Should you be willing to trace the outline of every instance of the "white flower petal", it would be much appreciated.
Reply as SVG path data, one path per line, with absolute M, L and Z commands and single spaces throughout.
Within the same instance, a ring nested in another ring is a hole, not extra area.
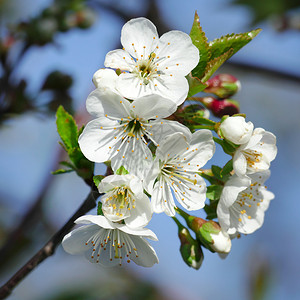
M 130 138 L 129 143 L 125 142 L 120 148 L 116 155 L 111 159 L 111 166 L 114 171 L 118 170 L 122 166 L 132 174 L 136 175 L 138 178 L 143 179 L 148 173 L 152 163 L 152 154 L 148 147 L 143 142 L 141 139 L 137 140 L 136 138 Z
M 157 149 L 156 152 L 157 159 L 161 159 L 160 160 L 165 162 L 169 159 L 179 156 L 183 151 L 184 153 L 189 146 L 189 143 L 190 135 L 186 136 L 179 132 L 177 132 L 170 135 L 166 135 L 165 141 L 164 139 L 161 144 Z
M 98 88 L 99 88 L 103 90 L 108 89 L 112 91 L 117 93 L 116 88 L 116 81 L 118 77 L 118 76 L 114 70 L 110 69 L 100 69 L 94 73 L 93 78 L 93 82 L 97 89 Z
M 239 149 L 235 152 L 235 153 L 233 157 L 233 168 L 235 172 L 238 176 L 245 176 L 245 175 L 247 171 L 247 161 L 245 157 Z
M 130 227 L 143 227 L 147 225 L 151 219 L 152 217 L 152 210 L 149 198 L 144 194 L 143 195 L 143 196 L 136 199 L 135 204 L 135 208 L 130 209 L 130 216 L 127 218 L 125 220 L 126 225 Z
M 153 78 L 153 84 L 155 87 L 155 93 L 160 95 L 165 98 L 168 98 L 174 102 L 177 106 L 183 103 L 184 101 L 187 97 L 189 89 L 189 87 L 187 79 L 183 76 L 171 74 L 163 74 L 160 76 L 156 76 L 158 77 Z M 153 92 L 149 87 L 149 92 L 147 93 Z
M 225 203 L 224 201 L 219 201 L 217 208 L 217 212 L 218 220 L 220 225 L 223 230 L 228 232 L 229 234 L 230 222 L 230 215 L 229 208 Z
M 204 207 L 206 198 L 206 185 L 204 179 L 200 175 L 196 174 L 190 175 L 187 174 L 185 175 L 188 180 L 181 179 L 182 184 L 178 187 L 173 186 L 174 194 L 178 202 L 186 209 L 190 211 L 194 210 L 198 210 Z
M 156 52 L 157 57 L 164 57 L 165 59 L 160 63 L 159 68 L 164 70 L 168 67 L 167 71 L 174 74 L 179 74 L 185 76 L 192 70 L 197 66 L 199 59 L 199 52 L 197 48 L 193 44 L 190 37 L 185 32 L 174 30 L 161 35 L 158 46 L 159 48 Z
M 134 100 L 148 95 L 152 93 L 148 89 L 147 85 L 144 85 L 142 80 L 134 73 L 123 73 L 118 76 L 118 79 L 116 83 L 117 87 L 117 90 L 126 98 Z
M 162 186 L 162 182 L 157 182 L 154 186 L 152 193 L 151 201 L 151 205 L 154 213 L 160 213 L 164 212 L 163 195 L 163 191 L 161 187 Z
M 149 229 L 148 228 L 136 227 L 129 227 L 125 224 L 118 224 L 118 229 L 125 233 L 135 236 L 139 236 L 147 238 L 151 240 L 158 241 L 158 239 L 155 233 Z
M 250 186 L 251 182 L 250 178 L 246 177 L 239 177 L 235 175 L 233 175 L 226 183 L 223 189 L 219 203 L 221 202 L 225 204 L 228 208 L 230 206 L 236 201 L 238 194 Z
M 119 140 L 115 139 L 115 130 L 110 128 L 120 125 L 116 121 L 112 121 L 104 117 L 93 120 L 88 123 L 84 129 L 78 140 L 80 148 L 82 152 L 90 161 L 99 162 L 103 162 L 109 160 L 111 157 L 113 152 L 113 148 L 118 146 Z
M 95 225 L 90 225 L 86 226 L 83 226 L 75 229 L 65 236 L 62 241 L 62 246 L 66 252 L 70 253 L 71 254 L 79 254 L 84 252 L 88 250 L 89 246 L 86 245 L 86 243 L 90 237 L 98 231 L 99 231 L 99 226 Z
M 155 121 L 151 121 L 150 124 L 152 126 L 150 130 L 148 131 L 152 133 L 152 137 L 156 143 L 161 144 L 166 138 L 166 137 L 175 133 L 180 133 L 184 135 L 188 141 L 190 141 L 191 135 L 189 128 L 176 121 L 167 120 L 163 119 L 165 120 Z
M 189 149 L 183 154 L 185 159 L 186 167 L 189 168 L 193 167 L 196 170 L 202 167 L 206 164 L 209 159 L 211 159 L 215 151 L 215 145 L 211 131 L 205 129 L 196 131 L 192 135 L 192 139 L 189 146 Z
M 125 49 L 125 50 L 129 52 L 131 56 L 139 59 L 143 58 L 147 58 L 156 46 L 158 40 L 158 36 L 157 31 L 155 26 L 152 22 L 145 18 L 141 17 L 141 18 L 132 19 L 125 24 L 122 29 L 121 34 L 121 43 Z
M 79 224 L 94 224 L 100 226 L 101 228 L 108 229 L 115 229 L 117 225 L 111 222 L 106 218 L 104 216 L 98 215 L 84 215 L 86 216 L 82 216 L 75 220 L 74 223 Z
M 101 117 L 105 115 L 109 117 L 118 118 L 126 118 L 129 114 L 129 107 L 130 103 L 125 99 L 118 94 L 108 89 L 100 89 L 100 88 L 93 91 L 88 97 L 86 102 L 86 106 L 87 110 L 92 116 Z
M 116 187 L 123 186 L 129 186 L 130 184 L 130 180 L 131 180 L 133 176 L 131 175 L 118 175 L 114 174 L 116 175 L 111 175 L 104 178 L 100 183 L 98 187 L 99 192 L 102 193 L 107 193 L 107 192 L 112 190 Z
M 115 50 L 114 50 L 107 53 L 105 59 L 104 66 L 107 67 L 115 69 L 119 69 L 125 71 L 131 71 L 133 70 L 135 66 L 135 62 L 134 61 L 127 51 L 119 49 Z
M 131 109 L 135 115 L 139 116 L 139 117 L 147 120 L 152 119 L 161 119 L 169 116 L 175 112 L 177 108 L 176 104 L 172 101 L 168 99 L 162 97 L 158 95 L 149 95 L 138 99 L 134 101 L 131 105 Z
M 140 237 L 136 236 L 131 236 L 131 238 L 137 250 L 137 254 L 136 256 L 133 252 L 130 256 L 131 259 L 138 265 L 145 267 L 152 267 L 154 264 L 159 262 L 158 258 L 152 246 L 147 241 Z

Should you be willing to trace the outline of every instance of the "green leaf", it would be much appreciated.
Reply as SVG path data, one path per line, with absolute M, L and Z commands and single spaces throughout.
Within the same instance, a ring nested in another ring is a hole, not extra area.
M 196 77 L 192 77 L 190 74 L 186 76 L 186 77 L 188 81 L 189 87 L 188 97 L 191 97 L 196 94 L 203 91 L 207 86 L 206 84 L 202 83 L 200 79 Z
M 97 207 L 97 215 L 104 215 L 102 209 L 102 203 L 103 202 L 99 201 Z
M 217 217 L 216 211 L 218 203 L 218 201 L 211 201 L 210 204 L 206 205 L 208 204 L 205 205 L 204 209 L 207 215 L 207 219 L 209 220 L 216 219 Z
M 115 173 L 118 175 L 124 175 L 129 174 L 129 173 L 122 165 Z
M 84 125 L 78 130 L 77 139 L 77 141 L 79 137 L 83 131 L 85 127 Z
M 73 117 L 64 110 L 63 106 L 59 106 L 59 107 L 56 114 L 56 118 L 57 130 L 67 150 L 72 149 L 70 148 L 78 147 L 78 131 L 77 126 Z
M 213 165 L 212 165 L 211 169 L 213 174 L 217 179 L 222 180 L 221 174 L 221 170 L 222 170 L 219 166 Z
M 226 58 L 228 59 L 234 54 L 247 44 L 255 37 L 256 37 L 261 30 L 262 29 L 258 29 L 247 32 L 238 34 L 233 33 L 214 40 L 209 43 L 211 55 L 210 61 L 223 55 L 232 49 L 232 50 L 231 54 Z
M 74 170 L 77 168 L 71 163 L 66 161 L 62 161 L 60 162 L 59 163 L 59 164 L 69 167 Z
M 219 200 L 223 189 L 223 186 L 217 185 L 211 185 L 207 187 L 207 190 L 206 195 L 208 199 L 215 201 L 215 200 Z
M 193 118 L 193 121 L 200 125 L 202 124 L 214 126 L 217 123 L 209 119 L 201 117 L 197 117 L 197 116 Z
M 95 175 L 94 177 L 93 175 L 93 180 L 96 187 L 98 187 L 100 183 L 102 180 L 103 179 L 106 177 L 102 175 Z
M 224 180 L 225 178 L 225 177 L 229 176 L 230 173 L 233 169 L 233 161 L 232 159 L 228 161 L 222 169 L 221 171 L 221 175 Z
M 192 75 L 195 77 L 201 78 L 203 75 L 207 64 L 210 58 L 209 44 L 208 44 L 206 35 L 205 34 L 200 25 L 199 18 L 199 17 L 196 11 L 195 14 L 194 20 L 190 34 L 190 36 L 194 45 L 198 48 L 200 56 L 200 59 L 198 64 L 192 72 Z
M 53 175 L 63 174 L 72 172 L 75 170 L 71 169 L 66 169 L 68 170 L 63 169 L 59 169 L 50 173 L 54 174 Z
M 233 49 L 229 49 L 229 50 L 220 56 L 218 57 L 216 57 L 212 60 L 210 60 L 206 67 L 204 75 L 201 79 L 202 82 L 206 82 L 214 73 L 227 59 L 231 57 L 233 53 Z

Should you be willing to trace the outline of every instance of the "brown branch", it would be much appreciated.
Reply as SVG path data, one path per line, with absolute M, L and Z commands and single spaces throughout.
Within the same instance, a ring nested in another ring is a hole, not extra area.
M 89 211 L 96 206 L 96 200 L 100 195 L 96 190 L 92 190 L 87 197 L 83 203 L 79 208 L 61 229 L 40 249 L 34 256 L 5 283 L 0 289 L 0 299 L 4 299 L 9 296 L 12 291 L 21 280 L 25 277 L 43 261 L 50 256 L 53 255 L 56 249 L 61 242 L 64 236 L 71 230 L 74 225 L 74 221 L 79 217 L 83 215 Z

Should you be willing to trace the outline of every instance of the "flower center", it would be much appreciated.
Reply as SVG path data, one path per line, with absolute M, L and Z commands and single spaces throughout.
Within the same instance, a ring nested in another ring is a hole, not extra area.
M 142 60 L 138 61 L 137 59 L 137 66 L 136 64 L 137 70 L 138 71 L 136 71 L 138 75 L 143 81 L 144 84 L 148 84 L 152 76 L 157 73 L 157 69 L 155 69 L 154 60 L 156 56 L 156 55 L 153 51 L 149 56 L 148 60 Z
M 105 206 L 112 207 L 113 211 L 114 211 L 115 215 L 122 217 L 126 212 L 126 211 L 132 209 L 130 208 L 135 208 L 134 201 L 135 203 L 135 199 L 133 199 L 132 193 L 130 189 L 125 186 L 121 186 L 123 187 L 115 187 L 113 191 L 111 191 L 111 192 L 105 200 Z
M 129 122 L 126 126 L 126 131 L 128 136 L 133 137 L 138 136 L 140 132 L 142 129 L 142 124 L 136 119 L 134 119 L 130 121 Z
M 249 167 L 253 167 L 255 164 L 260 162 L 262 158 L 263 154 L 255 150 L 246 150 L 248 151 L 243 151 L 244 154 L 248 165 Z

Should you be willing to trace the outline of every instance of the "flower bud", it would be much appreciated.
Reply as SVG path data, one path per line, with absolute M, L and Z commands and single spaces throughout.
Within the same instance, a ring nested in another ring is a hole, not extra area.
M 252 135 L 253 130 L 253 126 L 252 122 L 247 122 L 246 124 L 245 118 L 241 116 L 232 116 L 234 117 L 229 117 L 224 120 L 221 124 L 219 128 L 219 132 L 221 136 L 225 138 L 227 140 L 235 144 L 239 145 L 247 143 Z
M 222 99 L 230 97 L 239 91 L 241 87 L 240 82 L 237 78 L 229 74 L 220 74 L 213 77 L 205 83 L 209 86 L 203 91 L 208 93 L 212 93 L 216 95 L 220 98 Z
M 240 112 L 239 108 L 239 104 L 237 101 L 230 99 L 224 99 L 222 100 L 216 99 L 212 97 L 205 97 L 202 99 L 202 103 L 214 114 L 214 116 L 221 118 L 225 115 L 227 115 L 231 116 Z
M 231 249 L 231 240 L 228 234 L 222 230 L 219 224 L 211 220 L 207 221 L 197 217 L 194 217 L 189 226 L 196 234 L 197 237 L 203 246 L 204 246 L 208 249 L 213 252 L 224 253 L 229 253 Z
M 175 218 L 173 218 L 176 223 L 178 226 L 178 235 L 181 243 L 180 248 L 180 252 L 182 257 L 184 261 L 188 266 L 198 270 L 201 266 L 204 258 L 200 243 L 191 236 L 189 230 L 185 227 Z

